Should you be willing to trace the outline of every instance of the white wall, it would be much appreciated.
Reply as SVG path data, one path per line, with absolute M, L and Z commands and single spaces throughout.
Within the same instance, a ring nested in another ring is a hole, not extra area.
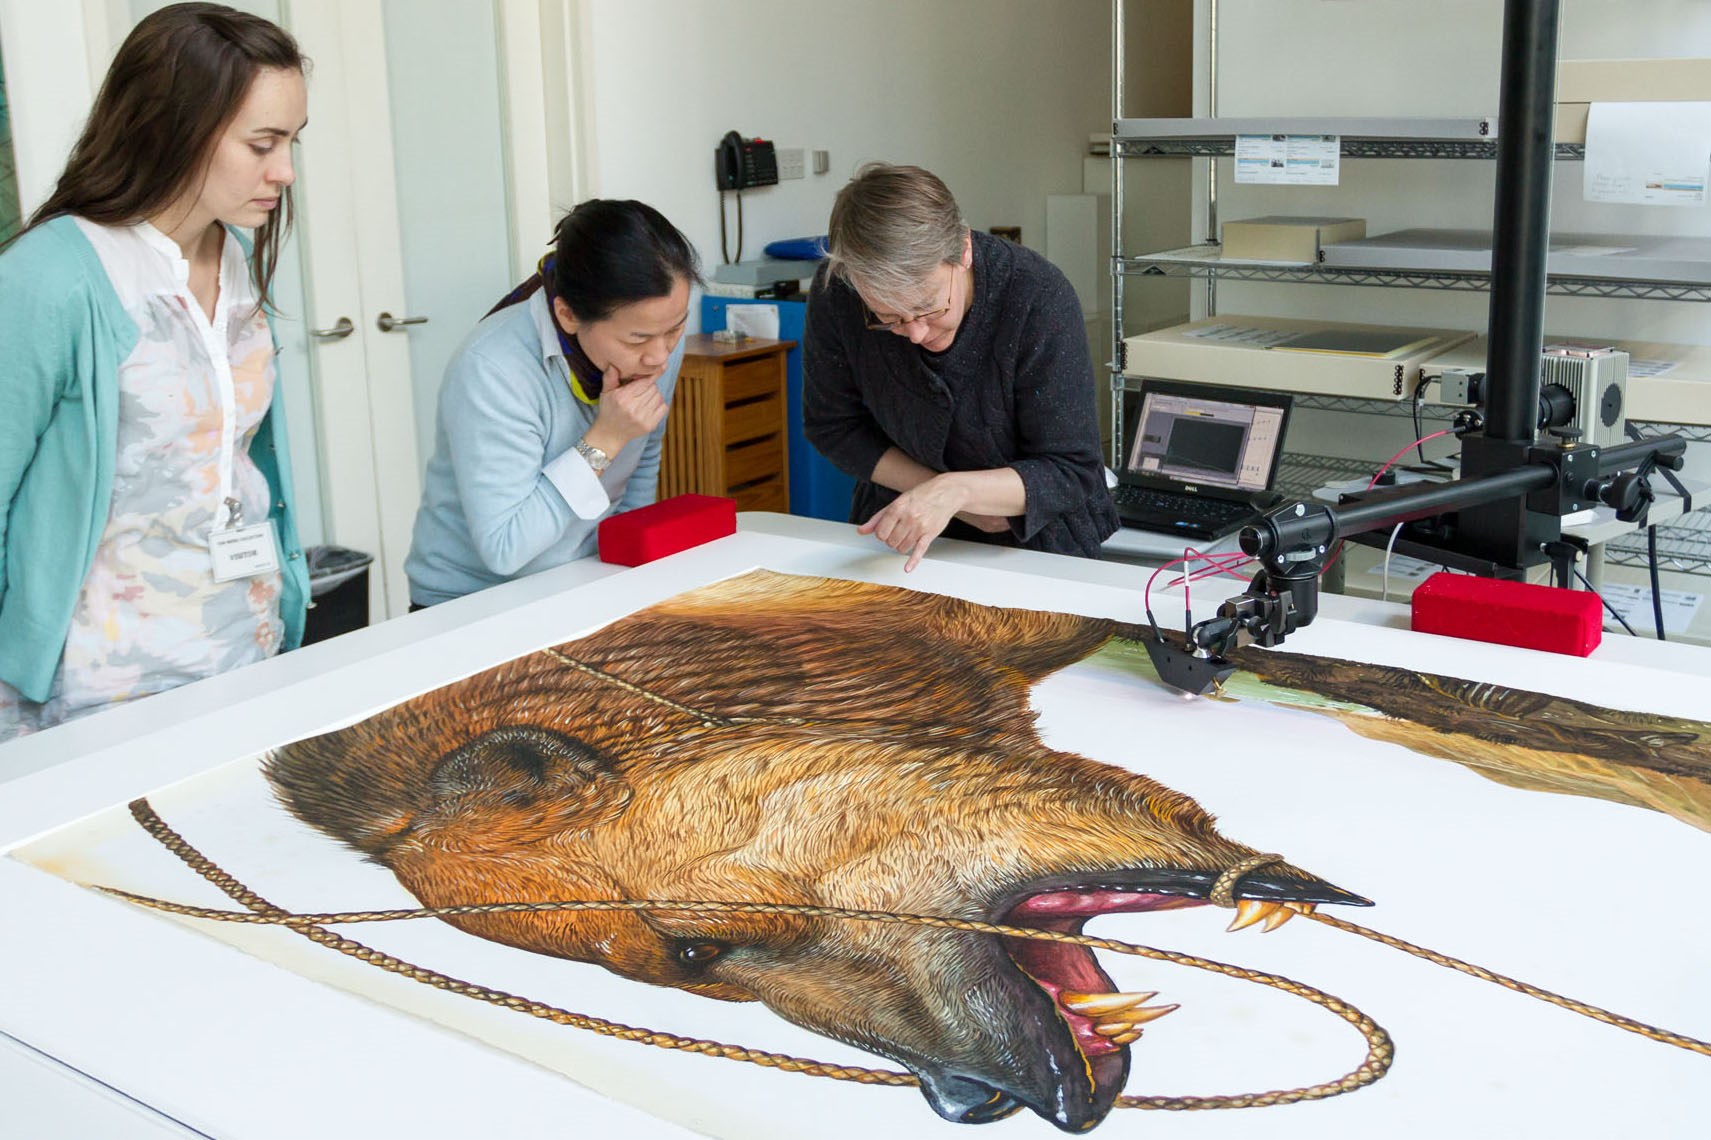
M 857 166 L 870 158 L 921 164 L 943 177 L 974 228 L 1020 224 L 1025 245 L 1043 250 L 1046 194 L 1080 192 L 1087 135 L 1109 127 L 1109 0 L 721 0 L 583 0 L 586 119 L 590 137 L 591 195 L 640 198 L 659 208 L 696 244 L 709 270 L 720 262 L 718 195 L 712 184 L 713 149 L 727 129 L 830 153 L 830 173 L 744 193 L 745 259 L 757 258 L 767 240 L 824 233 L 833 196 Z
M 66 157 L 81 130 L 95 89 L 91 81 L 83 8 L 75 3 L 44 4 L 37 0 L 0 0 L 0 47 L 3 51 L 21 210 L 26 219 L 52 191 L 65 164 Z

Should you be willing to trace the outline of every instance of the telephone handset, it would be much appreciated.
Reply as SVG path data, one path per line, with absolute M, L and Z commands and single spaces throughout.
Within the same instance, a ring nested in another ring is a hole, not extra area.
M 739 190 L 758 186 L 775 185 L 779 181 L 775 145 L 770 141 L 759 139 L 744 139 L 738 131 L 730 131 L 724 135 L 715 151 L 715 169 L 716 187 L 720 190 Z

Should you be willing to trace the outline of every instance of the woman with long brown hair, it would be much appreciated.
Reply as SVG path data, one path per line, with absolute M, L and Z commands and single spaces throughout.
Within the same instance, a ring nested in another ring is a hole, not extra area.
M 306 121 L 305 62 L 291 36 L 270 22 L 220 5 L 185 2 L 142 19 L 121 45 L 56 188 L 0 258 L 0 563 L 0 741 L 264 658 L 300 642 L 308 581 L 294 526 L 286 435 L 274 389 L 274 348 L 266 311 L 280 240 L 290 223 L 291 149 Z

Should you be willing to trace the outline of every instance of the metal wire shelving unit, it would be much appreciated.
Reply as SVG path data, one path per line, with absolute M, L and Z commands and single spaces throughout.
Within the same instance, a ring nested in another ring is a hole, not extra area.
M 1113 455 L 1123 454 L 1122 396 L 1130 381 L 1125 372 L 1124 283 L 1126 278 L 1195 278 L 1205 280 L 1210 311 L 1215 312 L 1218 280 L 1322 284 L 1480 292 L 1490 290 L 1489 272 L 1329 266 L 1225 260 L 1217 240 L 1217 160 L 1234 155 L 1239 134 L 1311 134 L 1339 136 L 1341 155 L 1348 158 L 1488 160 L 1496 158 L 1495 118 L 1234 118 L 1217 116 L 1217 0 L 1211 0 L 1209 28 L 1214 44 L 1208 73 L 1210 118 L 1148 119 L 1124 118 L 1125 0 L 1112 0 L 1112 334 L 1111 382 Z M 1123 253 L 1124 160 L 1186 156 L 1210 160 L 1206 241 L 1194 246 L 1139 254 Z M 1562 296 L 1711 303 L 1711 281 L 1672 281 L 1560 275 L 1547 277 L 1547 293 Z M 1711 576 L 1711 508 L 1696 504 L 1693 511 L 1657 528 L 1660 567 Z M 1372 474 L 1372 464 L 1332 456 L 1286 453 L 1280 466 L 1279 489 L 1303 499 L 1324 485 Z M 1297 394 L 1296 408 L 1407 416 L 1414 411 L 1408 401 Z M 1646 534 L 1642 531 L 1603 544 L 1607 564 L 1633 566 L 1649 565 Z M 1635 424 L 1648 433 L 1676 432 L 1692 443 L 1711 443 L 1711 426 L 1656 423 Z M 1457 410 L 1427 403 L 1418 410 L 1424 422 L 1440 424 L 1450 421 Z M 1584 161 L 1583 143 L 1557 142 L 1554 155 L 1558 161 Z

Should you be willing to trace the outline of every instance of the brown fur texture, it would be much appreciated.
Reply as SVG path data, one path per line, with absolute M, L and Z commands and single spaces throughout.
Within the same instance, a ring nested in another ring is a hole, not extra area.
M 805 903 L 1002 921 L 1021 900 L 1079 887 L 1156 894 L 1171 905 L 1197 905 L 1216 874 L 1255 852 L 1223 838 L 1196 802 L 1145 777 L 1046 747 L 1036 732 L 1028 690 L 1048 674 L 1140 629 L 1105 620 L 985 607 L 927 593 L 757 571 L 676 597 L 576 641 L 518 659 L 273 754 L 266 768 L 284 803 L 300 818 L 387 867 L 425 904 L 647 898 Z M 1078 990 L 1110 985 L 1089 953 L 954 932 L 784 916 L 556 912 L 453 919 L 469 933 L 539 953 L 592 962 L 630 978 L 731 1001 L 762 1000 L 787 1020 L 908 1064 L 936 1109 L 953 1120 L 988 1121 L 1025 1105 L 1074 1132 L 1098 1123 L 1127 1077 L 1128 1050 L 1090 1050 L 1038 973 L 1056 970 Z M 1250 649 L 1237 659 L 1286 705 L 1314 692 L 1346 704 L 1326 712 L 1362 735 L 1459 761 L 1502 781 L 1663 806 L 1705 826 L 1711 727 L 1396 668 Z M 1286 865 L 1244 880 L 1239 895 L 1305 901 L 1361 901 Z
M 386 866 L 426 905 L 599 898 L 665 898 L 806 903 L 996 920 L 1039 884 L 1161 873 L 1213 876 L 1255 852 L 1223 838 L 1197 803 L 1142 776 L 1045 747 L 1036 732 L 1028 688 L 1047 674 L 1096 650 L 1119 629 L 1113 623 L 1064 615 L 984 608 L 947 597 L 758 571 L 677 597 L 554 650 L 529 655 L 388 709 L 358 724 L 277 750 L 266 771 L 294 814 Z M 728 1000 L 762 1000 L 785 1019 L 909 1064 L 939 1111 L 955 1119 L 986 1120 L 1027 1105 L 1073 1131 L 1098 1123 L 1127 1075 L 1126 1047 L 1092 1064 L 1074 1048 L 1060 1009 L 991 936 L 796 917 L 563 912 L 454 919 L 467 932 L 530 951 L 593 962 L 628 977 Z M 1327 885 L 1285 866 L 1271 869 L 1280 893 Z M 1087 952 L 1075 950 L 1074 977 L 1109 985 Z
M 1249 649 L 1233 656 L 1241 667 L 1271 685 L 1320 694 L 1370 709 L 1371 713 L 1328 711 L 1360 736 L 1402 745 L 1423 754 L 1454 761 L 1495 781 L 1522 789 L 1582 795 L 1658 810 L 1704 830 L 1711 830 L 1711 725 L 1701 721 L 1607 708 L 1563 697 L 1388 666 L 1357 663 L 1300 653 L 1273 653 Z

